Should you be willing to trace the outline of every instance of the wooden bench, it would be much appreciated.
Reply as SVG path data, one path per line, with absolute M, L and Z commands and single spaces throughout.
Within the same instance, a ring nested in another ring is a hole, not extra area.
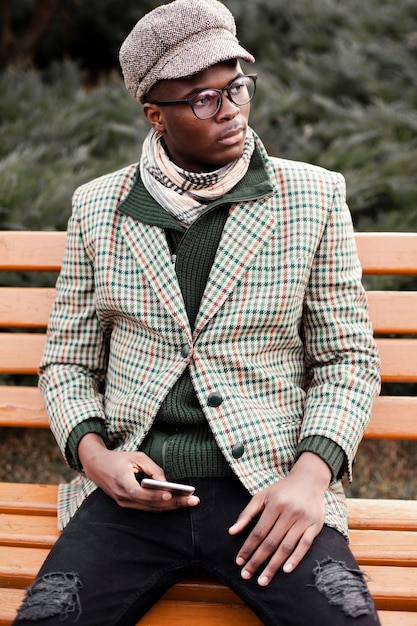
M 370 576 L 370 586 L 383 626 L 417 626 L 417 501 L 390 499 L 382 500 L 350 499 L 348 503 L 352 548 L 361 566 Z M 57 486 L 51 485 L 0 483 L 0 625 L 9 625 L 24 594 L 24 588 L 31 582 L 58 534 L 56 527 L 56 504 Z M 0 373 L 17 375 L 36 374 L 45 339 L 44 333 L 50 307 L 54 297 L 54 287 L 9 287 L 0 287 Z M 369 291 L 370 310 L 382 360 L 382 381 L 393 383 L 417 383 L 417 291 Z M 215 580 L 199 578 L 185 581 L 173 587 L 140 622 L 140 626 L 206 625 L 225 626 L 235 622 L 241 626 L 254 626 L 261 623 L 233 593 Z M 0 232 L 0 271 L 5 272 L 36 272 L 40 275 L 59 271 L 66 233 L 40 232 Z M 356 236 L 365 275 L 377 274 L 417 276 L 417 234 L 361 233 Z M 382 396 L 377 400 L 366 438 L 417 440 L 417 398 L 411 394 Z M 3 385 L 0 389 L 0 427 L 49 428 L 40 395 L 36 387 Z

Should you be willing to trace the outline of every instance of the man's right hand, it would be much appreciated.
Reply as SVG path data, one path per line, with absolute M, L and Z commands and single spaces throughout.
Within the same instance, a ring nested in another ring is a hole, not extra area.
M 122 507 L 161 512 L 186 507 L 198 505 L 200 501 L 196 495 L 184 496 L 174 495 L 167 491 L 143 489 L 136 479 L 136 474 L 143 473 L 152 478 L 163 481 L 167 480 L 163 470 L 142 452 L 126 452 L 107 449 L 102 437 L 95 433 L 89 433 L 81 439 L 78 449 L 78 453 L 86 476 L 91 480 Z

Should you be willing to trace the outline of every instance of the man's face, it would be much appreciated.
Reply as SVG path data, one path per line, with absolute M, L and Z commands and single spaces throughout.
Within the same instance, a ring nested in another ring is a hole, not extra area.
M 144 112 L 150 124 L 158 131 L 162 132 L 165 144 L 172 161 L 185 170 L 197 172 L 214 170 L 239 158 L 242 154 L 248 123 L 250 104 L 239 106 L 230 101 L 226 92 L 223 92 L 222 106 L 214 117 L 204 120 L 198 119 L 189 104 L 164 105 L 144 104 Z M 196 91 L 210 88 L 221 89 L 225 87 L 234 79 L 243 73 L 238 63 L 228 61 L 211 67 L 187 78 L 159 82 L 152 90 L 150 100 L 168 100 L 187 99 L 194 95 Z

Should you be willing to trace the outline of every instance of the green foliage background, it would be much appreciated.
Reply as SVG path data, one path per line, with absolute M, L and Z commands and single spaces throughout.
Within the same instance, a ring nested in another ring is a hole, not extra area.
M 417 83 L 417 3 L 413 0 L 294 0 L 225 0 L 237 20 L 239 39 L 257 56 L 258 92 L 252 108 L 251 124 L 261 136 L 271 154 L 312 162 L 343 173 L 347 181 L 349 203 L 357 230 L 415 230 L 417 226 Z M 71 194 L 80 183 L 139 159 L 141 139 L 147 131 L 139 106 L 125 91 L 117 65 L 117 51 L 125 35 L 142 14 L 161 2 L 125 1 L 122 12 L 117 0 L 70 0 L 40 45 L 33 68 L 8 67 L 0 76 L 0 229 L 65 229 L 70 210 Z M 34 0 L 11 3 L 16 30 L 22 30 L 33 9 Z

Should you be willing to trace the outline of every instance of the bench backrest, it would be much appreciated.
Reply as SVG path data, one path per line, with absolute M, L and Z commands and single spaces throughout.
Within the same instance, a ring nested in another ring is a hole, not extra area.
M 65 240 L 65 232 L 34 232 L 0 231 L 0 285 L 13 285 L 13 272 L 18 272 L 20 286 L 0 286 L 0 376 L 6 379 L 7 385 L 0 385 L 0 426 L 49 427 L 40 394 L 34 383 L 14 386 L 16 376 L 36 374 L 45 341 L 45 331 L 54 294 L 53 286 L 28 287 L 23 285 L 28 272 L 37 274 L 36 280 L 39 285 L 44 274 L 52 285 L 60 268 Z M 370 312 L 382 360 L 382 380 L 386 383 L 403 383 L 399 395 L 394 395 L 396 385 L 390 385 L 390 395 L 381 395 L 376 401 L 371 421 L 365 435 L 370 438 L 417 439 L 417 398 L 412 390 L 417 381 L 417 290 L 405 289 L 375 289 L 372 284 L 368 290 Z M 356 238 L 366 286 L 370 276 L 382 276 L 417 277 L 417 233 L 357 233 Z M 2 275 L 9 279 L 2 280 Z

